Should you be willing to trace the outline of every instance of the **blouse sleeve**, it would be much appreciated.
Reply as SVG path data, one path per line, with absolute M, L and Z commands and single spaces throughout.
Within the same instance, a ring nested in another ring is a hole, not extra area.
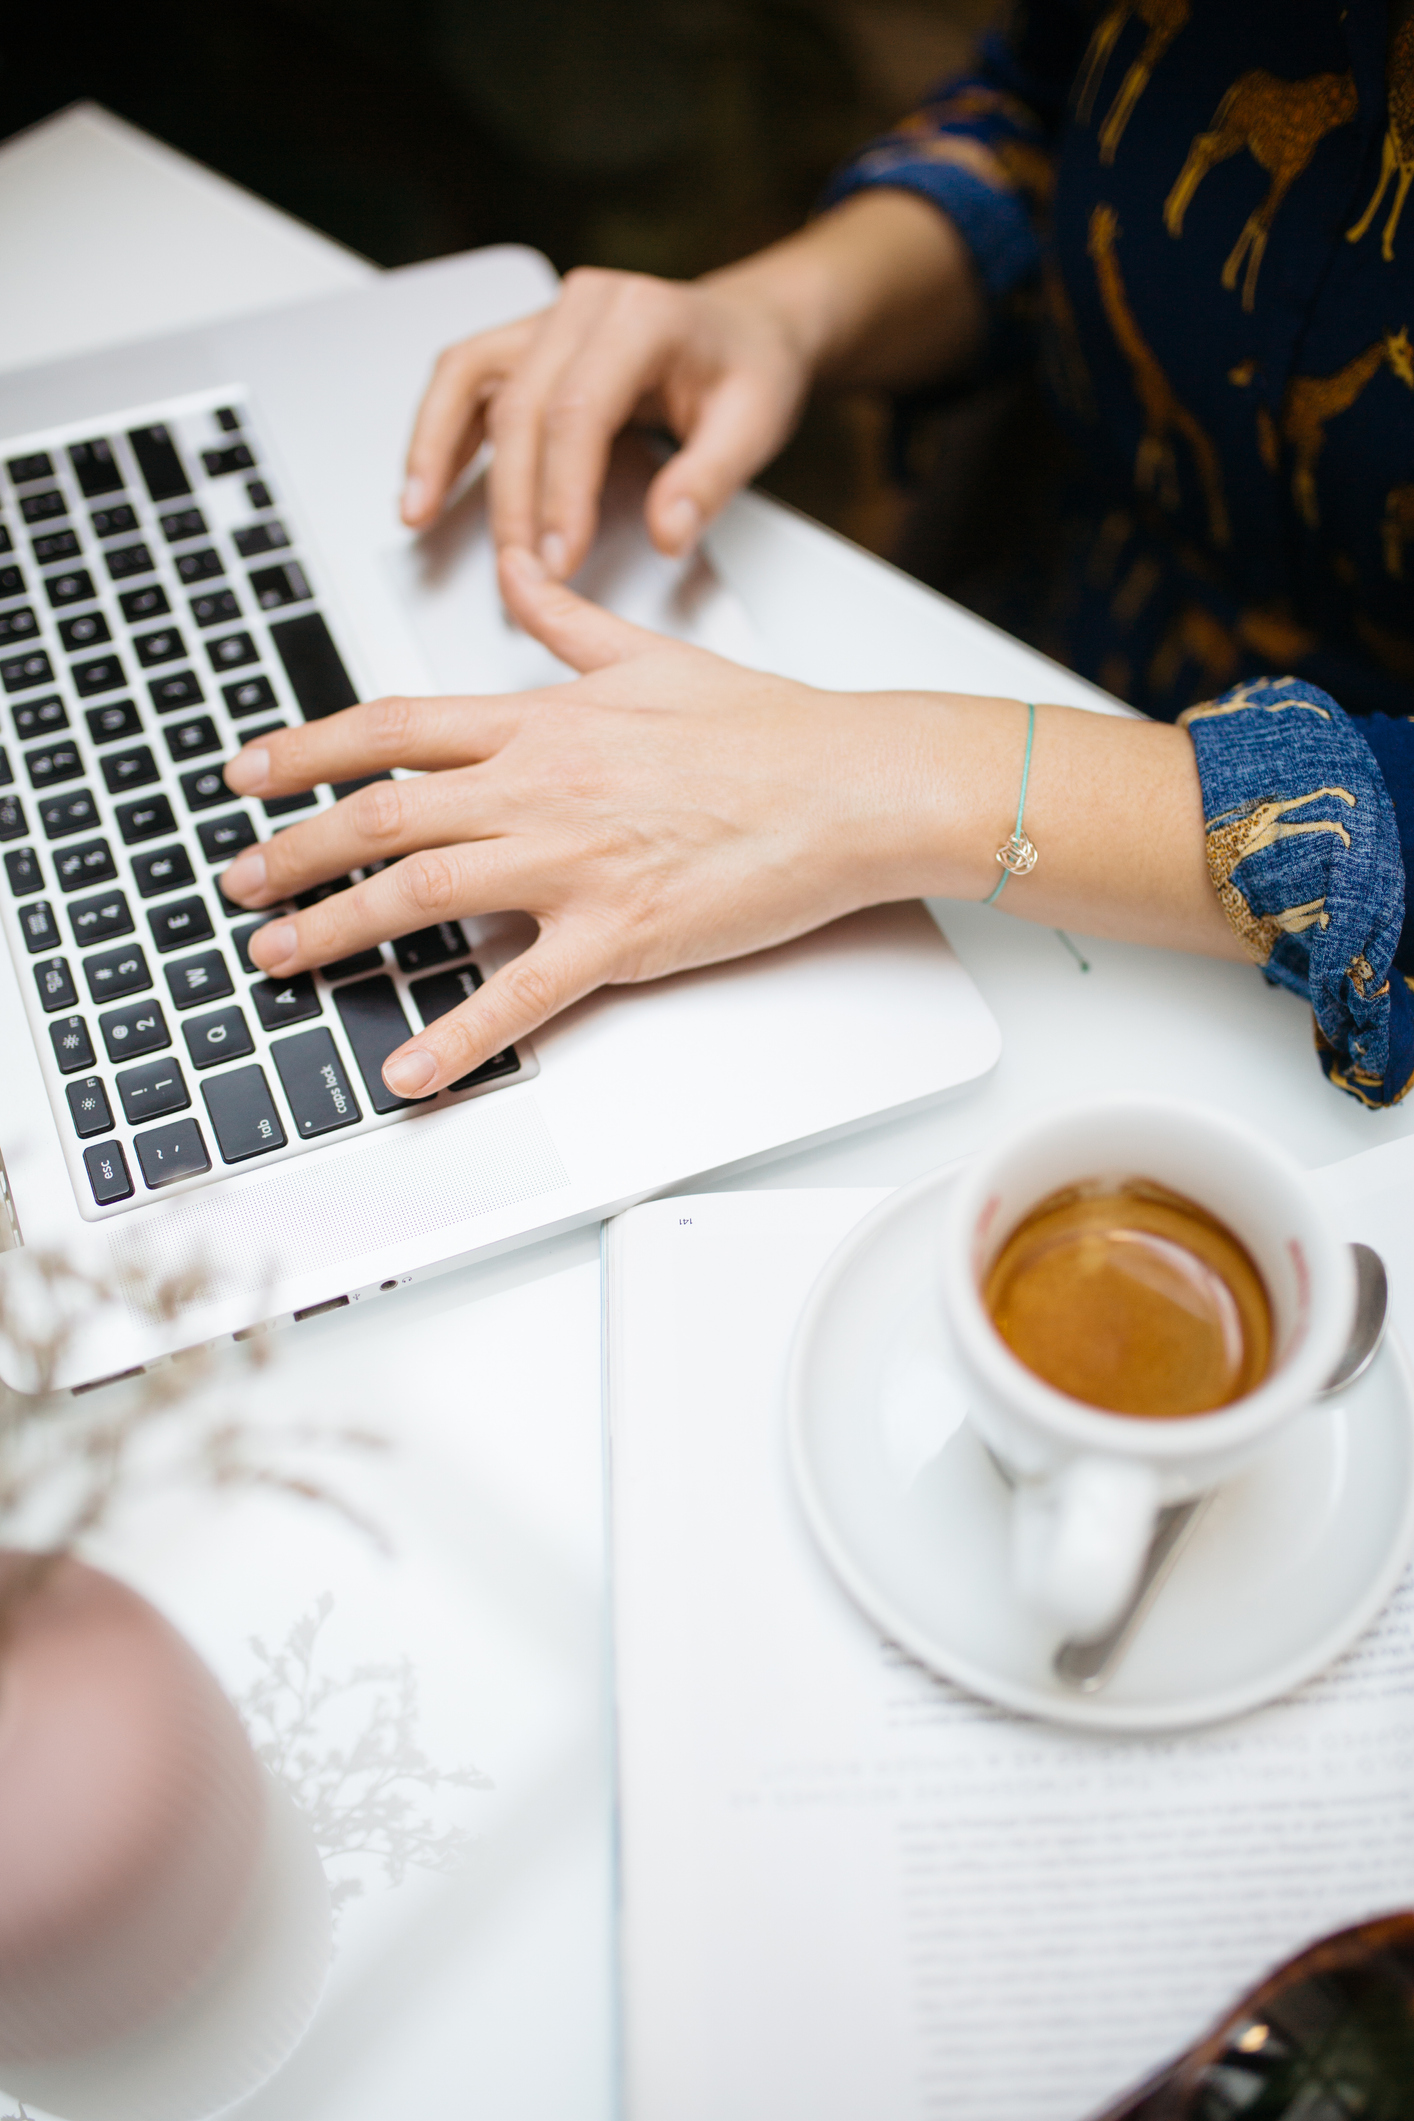
M 1414 843 L 1414 749 L 1407 724 L 1352 720 L 1321 690 L 1292 678 L 1248 683 L 1179 717 L 1194 743 L 1202 791 L 1209 873 L 1235 935 L 1269 980 L 1305 996 L 1313 1009 L 1318 1058 L 1329 1080 L 1370 1107 L 1401 1100 L 1414 1082 L 1414 996 L 1397 964 L 1406 907 L 1401 825 Z M 1381 766 L 1380 751 L 1398 768 L 1409 814 L 1401 820 Z
M 921 108 L 867 148 L 832 180 L 824 202 L 828 206 L 858 191 L 878 186 L 911 190 L 929 199 L 951 218 L 974 255 L 984 286 L 994 301 L 1010 294 L 1036 275 L 1040 261 L 1039 223 L 1053 188 L 1056 147 L 1067 95 L 1091 26 L 1077 0 L 1038 0 L 1017 9 L 1008 30 L 984 38 L 974 72 L 933 89 Z

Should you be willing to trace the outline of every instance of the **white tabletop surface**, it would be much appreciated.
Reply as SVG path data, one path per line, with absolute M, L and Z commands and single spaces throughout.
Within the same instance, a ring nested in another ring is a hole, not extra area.
M 294 2063 L 241 2111 L 264 2121 L 372 2121 L 394 2111 L 430 2120 L 597 2121 L 613 2113 L 611 1797 L 603 1655 L 604 1579 L 597 1234 L 587 1230 L 296 1328 L 260 1384 L 261 1414 L 347 1411 L 419 1422 L 408 1402 L 466 1410 L 457 1430 L 464 1490 L 475 1498 L 469 1591 L 523 1649 L 485 1664 L 477 1747 L 502 1764 L 497 1791 L 469 1821 L 475 1846 L 460 1874 L 409 1894 L 398 1976 L 353 1953 Z M 1267 1127 L 1314 1166 L 1410 1132 L 1414 1114 L 1370 1115 L 1326 1086 L 1315 1062 L 1308 1010 L 1249 970 L 1032 928 L 982 907 L 943 905 L 936 912 L 1002 1025 L 1003 1057 L 991 1078 L 935 1111 L 762 1167 L 739 1185 L 896 1184 L 967 1150 L 1044 1101 L 1133 1085 L 1199 1096 Z M 67 113 L 0 148 L 0 368 L 349 286 L 372 267 L 89 105 Z M 1085 699 L 1086 689 L 851 546 L 757 497 L 747 497 L 713 533 L 712 550 L 783 670 L 832 686 L 936 685 Z M 163 260 L 156 287 L 131 270 L 133 231 L 146 258 Z M 436 1993 L 441 2031 L 423 2025 Z M 406 2060 L 425 2043 L 425 2071 Z

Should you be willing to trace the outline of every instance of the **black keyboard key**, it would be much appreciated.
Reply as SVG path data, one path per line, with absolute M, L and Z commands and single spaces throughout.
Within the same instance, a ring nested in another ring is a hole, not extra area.
M 128 943 L 84 960 L 83 969 L 92 999 L 98 1004 L 147 990 L 153 984 L 145 955 L 139 944 Z
M 35 651 L 28 654 L 0 659 L 0 679 L 7 693 L 15 693 L 42 683 L 53 683 L 54 672 L 48 656 L 42 651 Z
M 29 830 L 23 806 L 17 795 L 0 795 L 0 843 L 26 836 Z
M 80 1015 L 72 1015 L 51 1023 L 49 1030 L 56 1062 L 61 1073 L 65 1075 L 91 1069 L 95 1063 L 95 1054 L 86 1021 Z
M 75 654 L 110 641 L 112 636 L 106 617 L 101 612 L 93 611 L 80 614 L 60 623 L 59 630 L 66 653 Z
M 35 537 L 31 542 L 33 554 L 38 564 L 45 565 L 78 557 L 81 551 L 80 542 L 75 532 L 69 527 L 60 531 L 48 532 Z
M 202 1083 L 202 1093 L 223 1160 L 231 1165 L 284 1146 L 287 1140 L 261 1067 L 254 1065 Z
M 193 618 L 198 626 L 204 628 L 238 619 L 241 614 L 240 606 L 232 590 L 224 588 L 190 599 L 190 606 Z
M 61 888 L 66 894 L 83 887 L 96 887 L 113 880 L 118 873 L 108 841 L 99 838 L 62 848 L 54 856 L 55 867 Z
M 304 911 L 352 887 L 353 881 L 351 876 L 346 875 L 324 880 L 302 893 L 296 895 L 295 904 Z
M 148 785 L 160 778 L 160 771 L 150 747 L 141 745 L 125 751 L 105 754 L 99 759 L 104 780 L 110 794 L 119 795 Z
M 176 764 L 223 749 L 223 740 L 210 716 L 201 716 L 192 721 L 167 726 L 163 731 L 171 757 Z
M 154 571 L 155 563 L 145 542 L 138 542 L 121 548 L 110 548 L 105 554 L 105 562 L 111 578 L 115 582 L 132 578 L 137 575 Z
M 84 769 L 77 746 L 71 740 L 63 740 L 25 754 L 25 763 L 31 784 L 38 792 L 53 785 L 81 777 Z
M 94 535 L 101 540 L 133 532 L 139 528 L 137 515 L 129 503 L 124 502 L 92 513 L 90 519 Z
M 175 1007 L 181 1010 L 231 995 L 235 990 L 221 951 L 212 949 L 165 965 L 163 969 Z
M 254 509 L 268 509 L 274 505 L 273 496 L 267 484 L 262 480 L 247 482 L 246 493 L 250 506 Z
M 213 766 L 180 776 L 180 784 L 189 809 L 196 812 L 229 802 L 231 798 L 231 791 L 225 784 L 220 766 Z
M 134 625 L 168 614 L 172 608 L 164 590 L 159 584 L 146 584 L 138 588 L 121 594 L 118 601 L 128 623 Z
M 395 939 L 393 945 L 400 967 L 408 974 L 423 972 L 467 954 L 468 946 L 460 925 L 454 922 L 445 922 Z
M 199 896 L 193 896 L 150 910 L 147 917 L 156 949 L 163 954 L 210 940 L 215 932 L 207 907 Z
M 181 580 L 189 585 L 221 576 L 225 572 L 224 563 L 214 548 L 208 547 L 179 555 L 176 560 L 176 569 Z
M 184 658 L 187 652 L 180 631 L 170 626 L 134 638 L 133 645 L 141 666 L 149 669 Z
M 6 467 L 13 483 L 18 486 L 55 476 L 52 459 L 47 452 L 39 451 L 7 460 Z
M 222 690 L 227 709 L 232 718 L 238 719 L 264 709 L 272 709 L 278 706 L 278 701 L 268 678 L 262 675 L 245 679 L 235 684 L 224 686 Z
M 446 1086 L 450 1092 L 458 1092 L 470 1089 L 499 1078 L 520 1072 L 521 1063 L 514 1048 L 509 1048 L 493 1056 L 474 1070 Z
M 219 675 L 222 671 L 241 667 L 258 659 L 258 649 L 248 632 L 239 632 L 205 642 L 208 657 L 214 669 Z
M 38 622 L 34 609 L 26 604 L 5 612 L 0 612 L 0 646 L 9 646 L 34 638 L 38 632 Z
M 45 578 L 45 589 L 52 608 L 59 609 L 71 604 L 92 600 L 96 593 L 91 574 L 85 569 L 76 569 Z
M 27 950 L 32 955 L 44 950 L 52 950 L 61 940 L 51 903 L 44 899 L 36 899 L 24 906 L 20 914 L 20 925 L 25 938 Z
M 20 566 L 13 565 L 0 565 L 0 599 L 6 599 L 25 593 L 24 577 Z M 1 550 L 10 549 L 7 543 Z
M 69 909 L 69 918 L 77 946 L 82 949 L 98 943 L 107 942 L 132 933 L 134 924 L 125 896 L 121 890 L 115 888 L 91 898 L 71 902 Z
M 85 719 L 91 740 L 97 747 L 139 735 L 142 730 L 142 720 L 132 699 L 115 700 L 85 711 Z
M 202 450 L 202 461 L 208 476 L 215 478 L 255 468 L 256 460 L 249 446 L 243 441 L 222 449 Z
M 112 690 L 125 685 L 126 679 L 120 659 L 115 653 L 72 666 L 71 675 L 75 688 L 81 697 L 89 697 L 100 692 Z
M 200 1128 L 194 1119 L 171 1121 L 133 1137 L 133 1145 L 147 1188 L 155 1190 L 210 1170 L 211 1162 Z
M 149 998 L 143 1001 L 133 1002 L 99 1016 L 99 1026 L 110 1061 L 116 1063 L 166 1048 L 171 1043 L 163 1013 L 155 999 Z
M 253 571 L 249 577 L 251 589 L 262 609 L 275 609 L 309 599 L 313 593 L 299 562 L 291 560 L 277 566 Z
M 247 560 L 288 547 L 290 540 L 284 525 L 276 518 L 232 532 L 233 541 L 240 556 Z
M 164 795 L 158 795 L 118 807 L 115 814 L 119 829 L 126 845 L 134 845 L 155 837 L 168 835 L 176 831 L 176 821 L 169 801 Z
M 214 416 L 218 426 L 223 432 L 238 432 L 241 425 L 240 415 L 233 407 L 216 409 Z
M 311 976 L 301 972 L 284 981 L 262 979 L 250 989 L 250 997 L 266 1031 L 275 1031 L 320 1015 L 322 1011 Z
M 122 1148 L 116 1141 L 92 1145 L 84 1153 L 84 1160 L 96 1205 L 105 1206 L 132 1196 L 134 1189 Z
M 383 966 L 383 958 L 380 950 L 374 947 L 320 967 L 323 977 L 331 982 L 381 970 Z
M 270 1048 L 301 1138 L 310 1138 L 357 1123 L 363 1115 L 346 1076 L 331 1034 L 320 1026 L 275 1042 Z
M 139 1125 L 190 1106 L 191 1100 L 178 1062 L 169 1056 L 145 1061 L 117 1074 L 115 1084 L 129 1125 Z
M 398 1096 L 384 1084 L 380 1070 L 390 1054 L 412 1035 L 392 980 L 386 976 L 365 980 L 339 988 L 334 999 L 356 1063 L 364 1080 L 374 1112 L 385 1113 L 417 1101 Z
M 249 952 L 250 941 L 258 928 L 281 916 L 268 912 L 242 927 L 231 931 L 231 940 L 242 968 L 247 974 L 260 973 L 264 970 L 252 961 Z
M 7 853 L 4 858 L 7 876 L 12 894 L 17 897 L 23 897 L 43 888 L 43 872 L 36 850 L 30 846 Z
M 318 803 L 318 794 L 313 791 L 262 801 L 262 809 L 266 818 L 271 820 L 316 807 Z
M 182 1027 L 193 1066 L 199 1070 L 247 1056 L 254 1052 L 254 1042 L 240 1007 L 232 1006 L 185 1022 Z
M 186 509 L 165 514 L 160 517 L 161 526 L 168 543 L 174 543 L 207 534 L 207 524 L 200 509 L 194 506 Z
M 12 716 L 17 736 L 24 742 L 42 736 L 48 736 L 69 727 L 69 719 L 60 695 L 54 694 L 41 699 L 20 704 L 12 708 Z
M 95 439 L 69 446 L 68 454 L 76 479 L 85 498 L 94 499 L 122 490 L 124 479 L 116 461 L 110 443 L 105 439 Z
M 168 847 L 133 856 L 130 861 L 141 898 L 160 896 L 194 882 L 196 877 L 186 847 L 176 844 Z
M 174 442 L 165 425 L 156 424 L 129 432 L 128 437 L 152 501 L 156 504 L 188 494 L 192 489 Z
M 271 624 L 270 631 L 305 720 L 314 720 L 330 715 L 356 703 L 358 697 L 322 615 L 316 612 Z
M 197 831 L 206 859 L 213 864 L 229 861 L 257 840 L 257 834 L 253 823 L 245 812 L 236 812 L 222 818 L 205 821 L 198 825 Z
M 0 554 L 7 553 L 13 550 L 13 542 L 10 532 L 4 524 L 0 522 Z
M 101 822 L 95 800 L 86 788 L 61 796 L 47 798 L 39 804 L 39 815 L 47 838 L 53 840 L 98 827 Z
M 90 1075 L 67 1086 L 66 1095 L 75 1130 L 80 1139 L 111 1133 L 114 1126 L 114 1120 L 103 1083 L 97 1075 Z
M 21 511 L 26 523 L 31 525 L 66 515 L 69 509 L 62 493 L 58 488 L 53 488 L 21 499 Z
M 194 671 L 188 670 L 163 678 L 149 681 L 148 690 L 158 714 L 166 714 L 175 710 L 204 703 L 204 693 Z
M 77 990 L 67 961 L 59 956 L 36 965 L 34 971 L 42 1007 L 46 1013 L 75 1010 L 78 999 Z
M 14 779 L 14 773 L 5 747 L 0 744 L 0 787 L 11 785 Z

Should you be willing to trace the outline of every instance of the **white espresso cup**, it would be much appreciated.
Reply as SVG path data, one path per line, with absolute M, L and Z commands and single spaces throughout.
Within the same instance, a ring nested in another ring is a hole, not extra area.
M 1331 1229 L 1296 1163 L 1248 1126 L 1220 1112 L 1165 1098 L 1125 1095 L 1059 1109 L 1029 1124 L 965 1168 L 948 1198 L 943 1239 L 943 1300 L 966 1386 L 970 1421 L 1012 1484 L 1012 1572 L 1018 1600 L 1064 1635 L 1093 1640 L 1118 1619 L 1135 1587 L 1162 1507 L 1207 1491 L 1233 1476 L 1311 1403 L 1344 1350 L 1355 1304 L 1355 1273 L 1349 1248 Z M 1002 1246 L 1032 1209 L 1062 1188 L 1081 1182 L 1117 1185 L 1149 1179 L 1199 1204 L 1241 1240 L 1262 1276 L 1272 1315 L 1271 1363 L 1257 1388 L 1215 1412 L 1160 1418 L 1118 1414 L 1086 1404 L 1047 1383 L 1012 1353 L 989 1316 L 983 1296 L 986 1277 Z

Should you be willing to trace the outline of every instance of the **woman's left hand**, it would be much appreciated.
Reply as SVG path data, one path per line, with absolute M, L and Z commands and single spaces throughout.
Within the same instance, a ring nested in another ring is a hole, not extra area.
M 996 832 L 987 820 L 976 855 L 937 830 L 950 774 L 937 696 L 832 694 L 752 671 L 630 625 L 548 578 L 532 554 L 512 549 L 501 558 L 502 589 L 513 616 L 582 676 L 531 694 L 495 698 L 384 699 L 254 741 L 225 770 L 238 794 L 270 797 L 403 767 L 419 777 L 378 781 L 242 854 L 221 879 L 227 896 L 250 909 L 281 903 L 320 881 L 381 861 L 379 874 L 255 932 L 251 959 L 279 978 L 442 920 L 516 909 L 535 917 L 539 937 L 466 1001 L 394 1052 L 383 1073 L 399 1095 L 426 1095 L 460 1077 L 600 984 L 639 981 L 776 944 L 857 907 L 935 890 L 983 893 Z M 1016 734 L 1001 716 L 1002 775 Z

